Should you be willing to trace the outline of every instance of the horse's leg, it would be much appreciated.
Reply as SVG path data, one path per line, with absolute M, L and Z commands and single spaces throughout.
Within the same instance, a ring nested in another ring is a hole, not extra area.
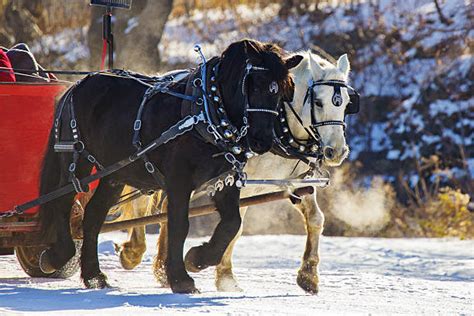
M 163 287 L 169 287 L 169 283 L 167 278 L 166 267 L 166 263 L 168 248 L 168 233 L 167 222 L 160 224 L 160 228 L 159 237 L 157 243 L 157 254 L 154 260 L 153 267 L 153 271 L 155 278 L 159 284 Z M 161 209 L 161 213 L 167 213 L 168 209 L 168 201 L 165 196 Z
M 225 251 L 240 229 L 241 223 L 241 219 L 239 211 L 239 203 L 240 191 L 234 186 L 232 187 L 227 187 L 220 193 L 216 195 L 214 199 L 216 207 L 221 217 L 221 219 L 214 232 L 209 242 L 199 246 L 191 248 L 186 255 L 185 259 L 187 271 L 196 272 L 206 268 L 209 266 L 214 266 L 220 263 L 223 255 Z
M 318 269 L 320 260 L 319 249 L 319 245 L 320 237 L 322 233 L 324 224 L 324 215 L 317 204 L 316 195 L 316 191 L 313 195 L 305 196 L 302 200 L 300 204 L 296 205 L 296 207 L 303 215 L 305 221 L 307 236 L 306 246 L 301 267 L 298 272 L 297 281 L 298 285 L 307 292 L 313 294 L 318 293 L 319 287 L 319 269 Z
M 39 262 L 40 269 L 45 273 L 51 273 L 63 267 L 75 254 L 76 250 L 74 242 L 72 238 L 70 226 L 70 215 L 76 193 L 72 192 L 43 205 L 40 208 L 40 218 L 43 236 L 54 243 L 41 256 Z M 54 152 L 52 144 L 52 135 L 51 135 L 42 170 L 40 190 L 40 195 L 46 194 L 62 186 L 66 185 L 69 181 L 69 177 L 68 166 L 71 158 L 70 155 L 62 155 Z M 81 177 L 90 172 L 91 167 L 81 163 L 76 170 L 78 176 Z
M 45 273 L 52 273 L 61 268 L 74 256 L 76 251 L 74 242 L 73 241 L 70 228 L 70 216 L 75 194 L 75 192 L 61 197 L 45 205 L 45 207 L 50 208 L 50 211 L 56 211 L 54 222 L 55 228 L 55 240 L 51 248 L 47 249 L 41 256 L 40 261 L 40 269 Z
M 97 248 L 98 240 L 98 235 L 102 225 L 110 208 L 118 199 L 123 189 L 123 185 L 112 185 L 106 179 L 102 179 L 99 185 L 90 201 L 87 205 L 85 211 L 83 223 L 83 242 L 81 258 L 81 276 L 87 288 L 101 288 L 108 287 L 105 274 L 100 271 Z
M 243 229 L 243 221 L 240 228 L 235 237 L 231 242 L 227 248 L 220 262 L 216 267 L 215 280 L 215 284 L 218 291 L 229 292 L 238 292 L 242 291 L 234 277 L 232 270 L 232 259 L 233 249 L 235 244 L 240 237 L 242 233 Z M 240 208 L 241 219 L 243 220 L 247 211 L 248 207 Z
M 171 180 L 167 187 L 168 201 L 168 253 L 166 263 L 166 269 L 167 275 L 171 288 L 174 293 L 192 293 L 199 292 L 196 288 L 193 280 L 186 271 L 183 259 L 184 244 L 189 228 L 189 220 L 188 216 L 189 210 L 189 202 L 192 190 L 191 184 L 185 172 L 176 168 L 179 174 L 168 176 Z
M 141 263 L 143 256 L 146 251 L 146 240 L 145 229 L 144 225 L 139 227 L 135 227 L 128 230 L 128 240 L 119 246 L 119 255 L 121 264 L 124 269 L 131 270 Z M 123 217 L 123 220 L 141 217 L 148 215 L 151 215 L 151 210 L 152 206 L 151 199 L 147 196 L 140 196 L 140 197 L 127 203 L 123 206 L 127 215 Z M 125 189 L 123 194 L 130 193 L 131 189 Z
M 127 270 L 131 270 L 133 269 L 142 262 L 143 256 L 146 251 L 146 245 L 145 228 L 144 226 L 140 226 L 128 230 L 128 241 L 122 243 L 119 247 L 119 256 L 122 267 Z

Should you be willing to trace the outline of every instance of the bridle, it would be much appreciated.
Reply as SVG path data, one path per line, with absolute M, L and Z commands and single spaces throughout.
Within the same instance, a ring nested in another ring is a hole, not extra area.
M 316 118 L 314 112 L 315 106 L 322 107 L 322 104 L 316 102 L 316 95 L 314 89 L 317 86 L 325 85 L 327 86 L 331 86 L 335 89 L 331 100 L 334 106 L 338 107 L 342 105 L 343 101 L 341 93 L 341 88 L 347 88 L 350 98 L 349 104 L 347 106 L 345 113 L 345 115 L 350 114 L 356 114 L 359 110 L 359 94 L 351 86 L 347 85 L 344 81 L 340 80 L 320 80 L 316 81 L 310 80 L 308 84 L 308 88 L 303 102 L 303 106 L 309 98 L 310 102 L 311 108 L 311 128 L 314 133 L 318 135 L 317 129 L 316 128 L 321 126 L 336 125 L 341 125 L 345 129 L 346 125 L 344 121 L 338 120 L 332 120 L 322 121 L 318 122 Z
M 249 98 L 248 78 L 253 74 L 261 72 L 266 72 L 270 69 L 251 64 L 247 59 L 244 73 L 240 81 L 241 85 L 240 89 L 244 100 L 244 108 L 242 120 L 243 125 L 239 128 L 232 123 L 227 114 L 217 83 L 217 78 L 219 71 L 220 61 L 213 66 L 208 75 L 207 68 L 207 63 L 203 62 L 201 66 L 201 74 L 199 78 L 194 79 L 193 87 L 202 89 L 202 98 L 198 98 L 198 103 L 201 103 L 205 118 L 204 122 L 207 126 L 206 130 L 208 134 L 212 135 L 213 141 L 220 148 L 233 154 L 238 155 L 244 152 L 246 158 L 251 158 L 254 154 L 248 147 L 243 145 L 241 141 L 246 137 L 250 126 L 249 119 L 249 115 L 256 113 L 266 113 L 276 116 L 280 113 L 277 111 L 260 107 L 255 107 L 251 106 Z M 270 86 L 270 92 L 274 93 L 278 93 L 278 85 L 275 90 L 274 81 Z
M 309 128 L 304 125 L 303 121 L 294 108 L 292 102 L 285 102 L 280 109 L 278 125 L 275 131 L 275 136 L 274 141 L 277 146 L 277 154 L 282 152 L 287 156 L 298 158 L 309 157 L 315 158 L 319 160 L 323 158 L 323 146 L 320 135 L 317 128 L 323 126 L 342 126 L 345 131 L 346 123 L 342 120 L 334 120 L 318 121 L 315 116 L 315 106 L 322 107 L 321 103 L 317 101 L 317 97 L 314 88 L 322 85 L 331 86 L 335 89 L 331 100 L 333 105 L 338 107 L 342 105 L 343 101 L 341 93 L 341 88 L 346 88 L 348 92 L 350 99 L 345 111 L 345 115 L 354 114 L 359 111 L 359 95 L 356 90 L 341 80 L 321 80 L 315 81 L 311 79 L 308 83 L 308 87 L 304 98 L 303 107 L 309 99 L 311 110 L 311 124 Z M 307 133 L 310 139 L 300 140 L 293 136 L 287 122 L 286 106 L 289 108 L 299 123 Z

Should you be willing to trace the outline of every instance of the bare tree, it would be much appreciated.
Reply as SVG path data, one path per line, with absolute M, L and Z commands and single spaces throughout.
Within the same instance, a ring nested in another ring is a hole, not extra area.
M 448 25 L 452 24 L 452 21 L 444 16 L 444 14 L 443 14 L 438 0 L 433 0 L 440 20 L 443 24 Z

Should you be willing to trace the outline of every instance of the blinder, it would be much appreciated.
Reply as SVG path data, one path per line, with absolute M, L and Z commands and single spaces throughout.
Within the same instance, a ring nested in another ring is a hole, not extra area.
M 244 75 L 242 79 L 242 94 L 245 98 L 246 107 L 244 121 L 248 120 L 246 117 L 248 112 L 256 112 L 267 113 L 275 116 L 279 116 L 277 111 L 263 108 L 254 108 L 250 106 L 248 94 L 248 82 L 247 77 L 253 73 L 260 72 L 264 72 L 269 71 L 269 69 L 262 67 L 252 65 L 247 59 L 247 63 Z M 273 80 L 269 87 L 269 91 L 272 93 L 278 93 L 278 84 Z
M 323 85 L 332 86 L 334 89 L 334 93 L 332 97 L 332 103 L 336 106 L 342 106 L 342 101 L 341 88 L 346 88 L 348 92 L 350 99 L 348 104 L 345 110 L 345 115 L 355 114 L 359 112 L 360 108 L 359 101 L 359 94 L 355 89 L 348 85 L 344 81 L 336 80 L 322 80 L 314 81 L 310 80 L 304 102 L 305 104 L 308 98 L 309 98 L 312 106 L 322 107 L 322 103 L 316 102 L 316 96 L 314 90 L 315 86 Z

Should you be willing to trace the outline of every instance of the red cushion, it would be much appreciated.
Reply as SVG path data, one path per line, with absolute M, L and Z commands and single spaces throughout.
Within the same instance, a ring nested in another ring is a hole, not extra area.
M 6 71 L 8 69 L 4 69 L 7 68 L 12 69 L 12 66 L 8 57 L 5 52 L 1 49 L 0 50 L 0 82 L 16 82 L 15 75 L 13 71 L 14 70 Z

